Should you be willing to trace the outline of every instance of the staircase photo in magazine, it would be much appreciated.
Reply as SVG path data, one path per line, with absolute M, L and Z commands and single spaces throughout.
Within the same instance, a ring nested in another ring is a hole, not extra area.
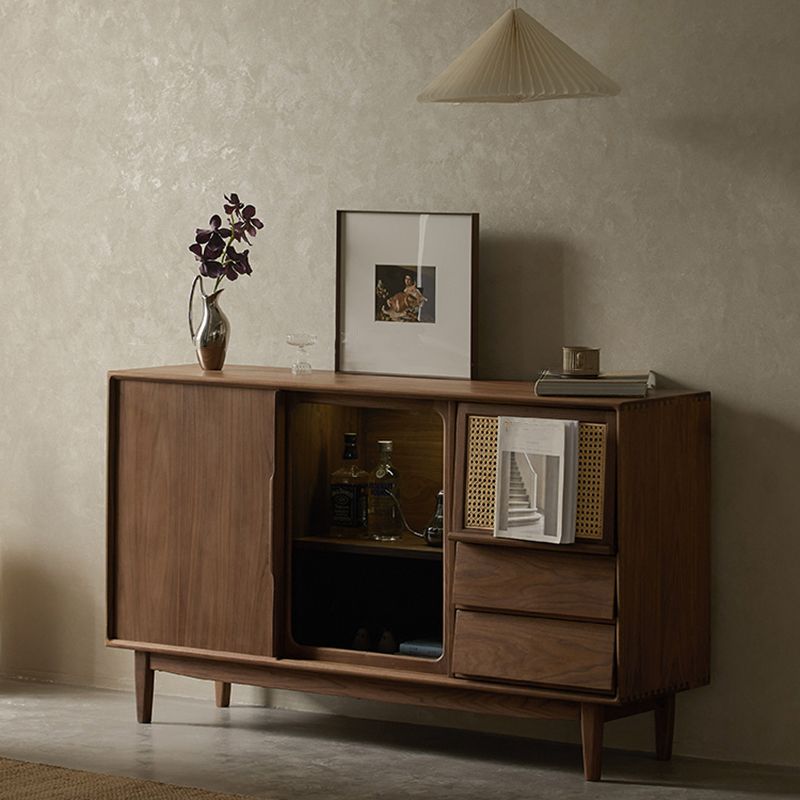
M 576 420 L 562 420 L 514 417 L 499 417 L 498 428 L 494 530 L 494 536 L 565 544 L 574 542 L 577 494 L 578 438 L 579 424 Z

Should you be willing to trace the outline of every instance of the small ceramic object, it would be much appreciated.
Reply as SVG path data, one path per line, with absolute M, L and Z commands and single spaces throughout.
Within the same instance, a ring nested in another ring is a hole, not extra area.
M 600 349 L 577 346 L 563 346 L 562 351 L 562 372 L 564 376 L 579 377 L 597 377 L 600 371 Z

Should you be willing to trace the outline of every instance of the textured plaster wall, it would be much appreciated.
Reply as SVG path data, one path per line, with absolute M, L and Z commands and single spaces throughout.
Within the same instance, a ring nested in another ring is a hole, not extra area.
M 287 365 L 291 356 L 281 337 L 300 328 L 320 335 L 313 359 L 321 368 L 333 366 L 334 212 L 338 207 L 481 212 L 480 373 L 485 377 L 530 377 L 539 366 L 555 363 L 561 343 L 600 345 L 606 368 L 654 368 L 676 384 L 714 392 L 713 686 L 680 697 L 676 749 L 685 754 L 800 764 L 800 693 L 798 467 L 800 448 L 800 98 L 800 2 L 781 0 L 524 0 L 522 5 L 625 87 L 619 98 L 509 106 L 426 107 L 415 102 L 417 92 L 506 8 L 506 0 L 227 0 L 136 0 L 0 0 L 3 43 L 0 53 L 0 208 L 3 284 L 0 312 L 0 672 L 85 684 L 130 687 L 131 655 L 103 649 L 105 370 L 193 360 L 184 315 L 193 266 L 189 233 L 215 210 L 224 191 L 236 190 L 257 205 L 268 226 L 253 249 L 254 275 L 225 291 L 223 304 L 234 324 L 231 362 Z M 547 735 L 573 735 L 566 729 L 275 693 L 271 702 Z M 611 725 L 611 743 L 648 747 L 648 720 Z M 165 690 L 210 694 L 207 685 L 159 677 Z

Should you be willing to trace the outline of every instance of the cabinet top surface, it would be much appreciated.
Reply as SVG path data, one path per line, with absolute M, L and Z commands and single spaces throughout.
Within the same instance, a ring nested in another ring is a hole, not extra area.
M 647 398 L 594 397 L 537 397 L 533 390 L 533 381 L 489 381 L 338 373 L 330 371 L 315 371 L 309 374 L 296 376 L 287 368 L 236 365 L 226 366 L 221 372 L 203 372 L 197 364 L 114 371 L 109 372 L 109 378 L 253 388 L 270 388 L 294 392 L 346 394 L 438 400 L 451 400 L 551 406 L 615 409 L 627 404 L 647 402 L 672 397 L 705 394 L 678 390 L 656 390 L 649 393 Z

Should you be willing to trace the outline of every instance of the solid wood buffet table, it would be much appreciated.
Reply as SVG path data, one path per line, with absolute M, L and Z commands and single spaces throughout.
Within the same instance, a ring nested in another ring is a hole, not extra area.
M 108 495 L 108 645 L 134 650 L 138 719 L 151 720 L 154 672 L 159 670 L 216 681 L 218 706 L 228 705 L 232 683 L 519 716 L 580 721 L 585 779 L 600 780 L 603 723 L 627 715 L 655 711 L 656 756 L 665 760 L 671 756 L 675 693 L 709 683 L 709 393 L 654 391 L 646 399 L 535 397 L 531 383 L 399 378 L 319 372 L 299 377 L 284 369 L 232 366 L 219 373 L 203 373 L 196 365 L 112 372 L 109 377 Z M 595 448 L 581 465 L 579 537 L 572 546 L 493 538 L 485 522 L 494 498 L 490 472 L 479 451 L 497 415 L 578 419 Z M 338 464 L 343 431 L 358 430 L 364 456 L 378 438 L 393 438 L 409 518 L 423 526 L 438 488 L 445 492 L 445 543 L 439 551 L 409 537 L 388 545 L 327 537 L 327 477 Z M 376 619 L 411 639 L 419 629 L 434 630 L 444 650 L 437 659 L 352 647 L 349 636 L 364 618 L 364 638 Z

